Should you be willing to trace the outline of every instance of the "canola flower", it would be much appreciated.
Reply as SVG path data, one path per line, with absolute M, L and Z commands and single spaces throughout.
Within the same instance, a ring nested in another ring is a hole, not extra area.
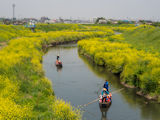
M 80 120 L 81 118 L 81 114 L 79 109 L 76 109 L 69 104 L 71 103 L 68 103 L 60 99 L 56 99 L 53 105 L 53 112 L 55 117 L 53 118 L 56 120 Z

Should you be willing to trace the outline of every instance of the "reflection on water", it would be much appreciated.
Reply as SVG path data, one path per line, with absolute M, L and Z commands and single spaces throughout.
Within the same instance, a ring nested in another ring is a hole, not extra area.
M 95 99 L 99 96 L 101 90 L 105 79 L 109 80 L 110 86 L 110 91 L 115 91 L 124 87 L 119 83 L 119 77 L 111 73 L 105 68 L 97 66 L 91 62 L 91 61 L 80 55 L 78 55 L 76 45 L 66 45 L 64 46 L 58 46 L 50 49 L 43 58 L 43 67 L 45 71 L 46 76 L 52 81 L 55 94 L 57 96 L 64 99 L 64 100 L 69 101 L 74 106 L 82 105 L 87 103 Z M 83 120 L 159 120 L 160 116 L 160 105 L 153 102 L 148 101 L 142 97 L 135 95 L 136 90 L 125 88 L 124 90 L 118 93 L 113 94 L 112 104 L 109 109 L 100 109 L 98 102 L 91 104 L 84 108 Z M 63 68 L 57 68 L 55 65 L 56 56 L 59 52 L 61 59 L 63 63 Z
M 103 107 L 99 106 L 100 110 L 102 114 L 101 116 L 101 120 L 108 120 L 107 117 L 107 113 L 111 105 L 107 107 Z
M 57 72 L 61 72 L 62 71 L 62 67 L 60 66 L 56 66 L 57 68 Z

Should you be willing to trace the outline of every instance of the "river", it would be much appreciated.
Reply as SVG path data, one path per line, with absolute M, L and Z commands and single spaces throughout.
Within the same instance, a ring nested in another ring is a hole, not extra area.
M 80 107 L 83 112 L 83 120 L 160 120 L 160 104 L 153 102 L 147 101 L 146 99 L 135 94 L 135 90 L 133 89 L 125 88 L 119 82 L 119 77 L 111 73 L 105 68 L 99 67 L 92 63 L 92 61 L 88 60 L 84 57 L 78 54 L 77 48 L 76 44 L 70 44 L 68 45 L 62 45 L 55 47 L 49 49 L 47 53 L 43 57 L 43 68 L 45 72 L 46 77 L 52 81 L 52 84 L 55 95 L 59 98 L 63 98 L 66 101 L 70 102 L 71 105 L 76 107 L 82 105 L 86 104 L 98 98 L 105 80 L 108 80 L 110 85 L 110 91 L 116 91 L 123 88 L 123 90 L 114 94 L 113 95 L 113 99 L 112 104 L 108 110 L 109 111 L 101 112 L 98 102 L 92 103 L 85 107 Z M 60 58 L 63 63 L 62 69 L 58 69 L 55 65 L 56 55 L 60 53 Z

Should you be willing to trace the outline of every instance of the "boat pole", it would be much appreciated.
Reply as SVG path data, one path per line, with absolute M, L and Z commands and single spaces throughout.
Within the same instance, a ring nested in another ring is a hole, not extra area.
M 89 105 L 90 104 L 97 102 L 99 99 L 99 98 L 96 99 L 86 104 L 82 105 L 79 106 L 81 107 L 85 107 Z M 112 94 L 114 94 L 123 90 L 125 89 L 123 88 L 120 89 L 112 92 Z

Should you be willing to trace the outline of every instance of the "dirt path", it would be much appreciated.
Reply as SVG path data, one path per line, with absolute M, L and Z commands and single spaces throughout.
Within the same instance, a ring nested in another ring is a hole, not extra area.
M 6 46 L 8 44 L 5 42 L 0 42 L 0 50 Z

